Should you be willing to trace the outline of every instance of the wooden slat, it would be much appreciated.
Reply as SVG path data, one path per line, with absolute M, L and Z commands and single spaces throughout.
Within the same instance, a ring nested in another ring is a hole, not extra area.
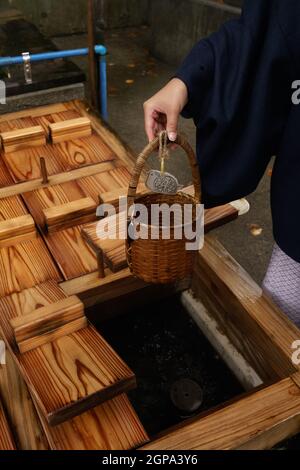
M 37 309 L 25 316 L 19 316 L 11 320 L 11 324 L 17 344 L 21 353 L 26 352 L 53 341 L 59 338 L 75 332 L 83 328 L 87 327 L 87 320 L 84 314 L 84 304 L 75 296 L 73 296 L 49 305 Z
M 133 373 L 92 326 L 87 327 L 23 354 L 19 354 L 16 348 L 10 323 L 11 319 L 16 317 L 22 307 L 21 316 L 30 314 L 32 306 L 40 302 L 44 305 L 52 304 L 52 298 L 57 299 L 58 295 L 62 298 L 67 297 L 62 290 L 47 284 L 46 289 L 42 286 L 30 289 L 26 292 L 0 299 L 0 307 L 2 314 L 0 318 L 0 328 L 7 345 L 14 354 L 15 360 L 41 411 L 51 425 L 59 424 L 80 414 L 134 387 L 136 383 Z M 14 308 L 18 304 L 18 309 Z
M 52 255 L 56 261 L 63 275 L 65 280 L 68 280 L 79 277 L 97 270 L 97 258 L 95 253 L 84 240 L 82 237 L 82 226 L 77 226 L 68 229 L 47 234 L 44 239 Z
M 29 147 L 36 146 L 41 146 L 46 144 L 46 137 L 43 129 L 40 125 L 28 128 L 10 131 L 1 133 L 2 145 L 5 153 L 10 153 L 16 151 L 25 149 Z
M 219 410 L 211 413 L 203 418 L 200 417 L 185 425 L 181 426 L 142 448 L 146 451 L 169 450 L 230 450 L 242 448 L 254 439 L 256 440 L 255 448 L 263 449 L 276 443 L 276 434 L 278 427 L 284 425 L 283 439 L 295 434 L 300 428 L 300 392 L 292 380 L 288 378 L 272 386 L 259 391 Z
M 35 394 L 39 405 L 49 424 L 56 425 L 68 420 L 136 386 L 134 374 L 124 363 L 93 327 L 88 327 L 72 334 L 58 339 L 53 342 L 21 355 L 19 359 L 21 369 L 27 376 L 28 384 Z M 40 377 L 44 377 L 42 383 Z
M 132 172 L 133 168 L 136 158 L 132 150 L 123 142 L 121 140 L 109 126 L 107 123 L 100 119 L 98 115 L 97 115 L 85 105 L 85 103 L 79 100 L 76 100 L 65 103 L 67 109 L 77 110 L 82 116 L 88 117 L 91 121 L 93 130 L 101 139 L 111 150 L 116 157 L 123 162 L 130 172 Z
M 83 237 L 86 241 L 96 253 L 99 251 L 103 253 L 104 261 L 112 272 L 117 272 L 127 267 L 127 263 L 125 247 L 125 243 L 127 228 L 127 214 L 123 212 L 120 214 L 108 217 L 96 223 L 84 226 L 82 232 Z M 108 236 L 107 239 L 99 238 L 98 234 L 102 232 L 106 233 L 108 228 L 111 230 L 115 231 L 116 239 L 110 239 Z
M 84 226 L 82 232 L 83 237 L 92 249 L 97 253 L 100 251 L 103 255 L 104 260 L 106 264 L 113 273 L 123 269 L 127 266 L 126 250 L 125 245 L 127 225 L 126 220 L 127 220 L 125 212 L 120 214 L 113 215 L 95 223 L 89 224 Z M 216 228 L 233 220 L 238 217 L 238 211 L 229 204 L 228 205 L 206 210 L 205 213 L 205 231 L 206 233 Z M 102 231 L 104 234 L 107 231 L 106 226 L 111 227 L 111 229 L 116 228 L 116 239 L 111 239 L 111 237 L 99 238 L 98 234 Z
M 54 145 L 57 150 L 62 158 L 70 169 L 74 169 L 85 166 L 100 163 L 117 162 L 115 154 L 112 151 L 98 135 L 94 134 L 93 135 L 79 139 L 59 143 Z
M 16 450 L 16 449 L 12 434 L 7 421 L 2 404 L 1 399 L 0 402 L 0 451 L 9 451 Z
M 73 119 L 59 122 L 49 125 L 50 134 L 52 141 L 54 144 L 68 140 L 72 140 L 80 138 L 90 136 L 92 132 L 90 119 L 83 117 Z
M 0 365 L 0 385 L 1 395 L 14 436 L 18 450 L 49 450 L 49 445 L 45 435 L 28 390 L 26 385 L 8 349 L 6 352 L 6 364 L 3 366 Z
M 22 215 L 22 216 L 0 222 L 0 248 L 9 247 L 28 240 L 36 238 L 37 234 L 34 221 L 31 215 Z
M 24 150 L 16 151 L 12 153 L 4 154 L 3 158 L 10 172 L 13 176 L 14 183 L 20 183 L 24 182 L 28 184 L 29 182 L 41 178 L 40 158 L 43 157 L 45 160 L 48 175 L 54 175 L 62 173 L 69 170 L 68 166 L 66 164 L 55 147 L 49 145 L 45 145 L 41 147 L 34 147 Z
M 50 427 L 43 421 L 45 427 L 45 431 L 53 450 L 128 450 L 136 448 L 150 440 L 133 408 L 125 394 L 123 394 L 75 418 L 55 427 Z
M 49 232 L 56 231 L 59 229 L 69 228 L 71 226 L 81 224 L 83 219 L 85 222 L 89 219 L 91 221 L 96 219 L 96 213 L 97 205 L 92 198 L 82 198 L 81 199 L 56 206 L 50 207 L 44 210 L 44 215 L 47 228 Z
M 52 279 L 57 280 L 61 279 L 60 274 L 55 266 L 51 257 L 41 238 L 39 236 L 37 239 L 28 241 L 11 247 L 0 249 L 0 295 L 1 297 L 15 293 Z
M 68 110 L 68 106 L 63 103 L 54 104 L 33 108 L 24 110 L 0 115 L 0 123 L 1 123 L 15 119 L 21 119 L 29 116 L 32 118 L 40 117 L 40 116 L 63 112 Z
M 10 422 L 15 435 L 18 448 L 24 450 L 44 450 L 49 449 L 49 443 L 52 450 L 127 450 L 138 447 L 149 441 L 147 434 L 137 416 L 126 395 L 121 395 L 60 425 L 53 427 L 49 425 L 41 413 L 39 419 L 27 387 L 16 366 L 9 351 L 6 352 L 6 366 L 0 366 L 0 389 Z M 49 284 L 49 288 L 53 289 L 53 285 Z
M 218 321 L 230 339 L 240 352 L 246 355 L 247 360 L 263 379 L 272 380 L 285 377 L 296 371 L 296 367 L 291 362 L 291 346 L 299 337 L 299 331 L 262 291 L 244 270 L 213 237 L 207 235 L 204 247 L 199 253 L 193 277 L 193 288 L 195 295 L 199 297 L 205 306 L 217 315 Z M 218 315 L 217 311 L 223 313 Z
M 0 199 L 18 195 L 30 192 L 45 187 L 49 187 L 58 185 L 73 181 L 100 173 L 109 171 L 119 167 L 122 167 L 123 163 L 116 161 L 107 161 L 109 162 L 98 163 L 83 167 L 77 168 L 73 170 L 50 176 L 47 185 L 42 184 L 42 178 L 35 179 L 33 180 L 15 184 L 10 186 L 0 188 Z

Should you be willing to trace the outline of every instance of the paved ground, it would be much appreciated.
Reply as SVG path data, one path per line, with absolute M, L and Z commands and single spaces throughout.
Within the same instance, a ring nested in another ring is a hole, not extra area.
M 143 124 L 143 102 L 167 82 L 174 72 L 173 68 L 154 59 L 149 53 L 149 29 L 144 28 L 115 30 L 107 35 L 106 39 L 109 52 L 108 63 L 109 103 L 110 123 L 119 134 L 133 149 L 137 153 L 142 150 L 146 142 Z M 270 177 L 268 172 L 257 191 L 249 197 L 251 208 L 250 214 L 227 226 L 217 230 L 216 234 L 227 248 L 258 282 L 262 281 L 273 245 L 269 200 Z M 191 178 L 186 159 L 182 154 L 175 155 L 169 165 L 169 169 L 176 174 L 183 184 L 189 183 Z M 57 46 L 66 48 L 79 47 L 86 44 L 86 38 L 83 34 L 61 38 L 55 38 Z M 182 120 L 179 127 L 189 138 L 191 142 L 195 143 L 195 130 L 192 121 Z M 262 234 L 254 237 L 253 233 L 257 230 L 250 230 L 254 224 L 262 229 Z M 86 70 L 86 60 L 81 58 L 74 61 Z M 157 165 L 156 158 L 152 164 Z

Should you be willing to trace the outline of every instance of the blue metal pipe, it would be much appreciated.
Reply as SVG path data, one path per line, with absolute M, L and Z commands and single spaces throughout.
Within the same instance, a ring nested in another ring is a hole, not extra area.
M 95 45 L 95 53 L 100 56 L 99 65 L 101 105 L 101 113 L 104 119 L 108 120 L 107 95 L 107 75 L 106 60 L 107 48 L 102 45 Z M 30 55 L 30 61 L 34 62 L 50 60 L 80 56 L 84 56 L 88 55 L 89 49 L 87 48 L 78 49 L 59 51 L 49 52 Z M 5 66 L 23 64 L 24 60 L 22 55 L 18 56 L 0 58 L 0 68 Z

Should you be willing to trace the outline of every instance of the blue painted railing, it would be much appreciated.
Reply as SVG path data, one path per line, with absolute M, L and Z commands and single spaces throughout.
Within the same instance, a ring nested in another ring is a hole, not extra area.
M 101 45 L 95 45 L 95 52 L 99 57 L 99 73 L 100 87 L 99 85 L 100 92 L 101 112 L 102 116 L 106 121 L 108 118 L 107 88 L 107 69 L 106 58 L 107 50 L 105 46 Z M 34 62 L 52 60 L 63 58 L 67 58 L 79 56 L 87 56 L 89 52 L 89 48 L 80 48 L 82 49 L 77 49 L 58 51 L 34 54 L 30 55 L 30 62 Z M 21 56 L 7 57 L 0 57 L 0 67 L 8 66 L 11 65 L 24 64 L 24 59 L 22 55 Z

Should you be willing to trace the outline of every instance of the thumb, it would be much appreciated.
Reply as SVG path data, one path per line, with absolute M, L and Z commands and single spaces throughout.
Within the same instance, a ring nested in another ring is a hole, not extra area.
M 171 142 L 175 142 L 177 138 L 177 131 L 179 116 L 179 115 L 180 114 L 172 112 L 174 113 L 169 113 L 167 116 L 167 124 L 166 128 L 168 135 L 168 137 Z

